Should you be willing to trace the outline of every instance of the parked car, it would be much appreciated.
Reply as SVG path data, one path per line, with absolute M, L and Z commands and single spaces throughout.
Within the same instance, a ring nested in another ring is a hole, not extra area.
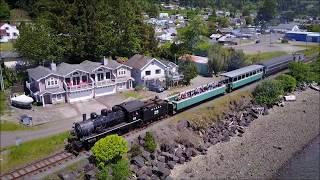
M 165 88 L 158 84 L 150 84 L 149 86 L 149 90 L 152 91 L 159 93 L 163 92 L 165 89 Z

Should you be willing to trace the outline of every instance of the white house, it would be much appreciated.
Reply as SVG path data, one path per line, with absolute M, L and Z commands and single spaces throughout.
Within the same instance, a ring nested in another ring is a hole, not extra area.
M 13 39 L 17 39 L 19 35 L 19 31 L 16 26 L 11 25 L 7 23 L 0 23 L 0 42 L 8 42 L 8 41 Z
M 137 54 L 132 57 L 126 62 L 126 65 L 132 67 L 132 76 L 135 80 L 136 85 L 143 85 L 147 87 L 152 83 L 156 83 L 158 84 L 165 85 L 167 80 L 170 81 L 180 81 L 183 77 L 182 75 L 177 72 L 178 67 L 174 63 L 166 61 L 159 60 L 155 58 L 145 56 Z

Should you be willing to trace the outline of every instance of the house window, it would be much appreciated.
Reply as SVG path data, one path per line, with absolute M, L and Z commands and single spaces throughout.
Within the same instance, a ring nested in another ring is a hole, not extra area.
M 145 71 L 146 76 L 147 75 L 151 75 L 151 71 Z
M 87 82 L 87 76 L 82 76 L 82 82 Z
M 5 27 L 6 30 L 9 30 L 9 27 Z
M 106 79 L 111 79 L 111 73 L 110 72 L 106 72 Z
M 103 73 L 99 73 L 97 74 L 98 80 L 99 81 L 105 80 L 104 79 L 104 74 Z
M 47 86 L 49 87 L 53 87 L 58 85 L 58 80 L 52 77 L 48 79 L 47 82 Z
M 160 68 L 159 70 L 158 68 L 155 72 L 156 74 L 160 74 L 161 72 Z
M 16 34 L 14 31 L 13 36 L 17 36 L 17 32 Z
M 127 72 L 123 69 L 119 69 L 121 70 L 118 70 L 118 75 L 125 75 L 126 73 Z
M 73 77 L 73 85 L 79 85 L 80 83 L 80 77 Z

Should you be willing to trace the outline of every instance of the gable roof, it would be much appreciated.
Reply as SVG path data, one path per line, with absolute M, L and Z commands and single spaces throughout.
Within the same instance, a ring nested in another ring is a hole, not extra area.
M 65 76 L 69 74 L 74 71 L 78 70 L 89 73 L 86 69 L 79 64 L 72 64 L 64 63 L 64 62 L 60 64 L 57 67 L 57 71 L 60 75 Z
M 59 74 L 57 74 L 48 68 L 47 68 L 43 66 L 37 66 L 39 67 L 32 68 L 27 70 L 28 73 L 30 77 L 31 77 L 35 80 L 39 80 L 51 74 L 54 74 L 59 76 Z
M 134 68 L 138 69 L 142 69 L 147 66 L 147 65 L 153 61 L 156 61 L 163 65 L 164 67 L 168 67 L 167 65 L 159 60 L 158 60 L 155 58 L 150 57 L 138 54 L 137 54 L 133 56 L 126 62 L 125 61 L 125 65 L 127 65 Z
M 137 69 L 141 69 L 147 64 L 150 62 L 151 62 L 152 58 L 150 57 L 145 56 L 138 54 L 137 54 L 133 56 L 126 62 L 124 63 L 127 65 Z

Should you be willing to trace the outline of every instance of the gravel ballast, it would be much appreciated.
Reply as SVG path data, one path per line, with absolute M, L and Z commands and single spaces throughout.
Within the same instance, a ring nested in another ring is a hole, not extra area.
M 296 92 L 297 101 L 291 102 L 285 102 L 284 107 L 275 107 L 269 110 L 269 115 L 261 116 L 247 127 L 243 137 L 233 137 L 229 142 L 223 143 L 219 143 L 209 148 L 207 155 L 194 157 L 191 161 L 184 164 L 175 166 L 170 176 L 176 179 L 197 179 L 201 178 L 210 179 L 221 179 L 225 178 L 242 179 L 267 179 L 272 178 L 279 168 L 291 158 L 296 152 L 300 150 L 315 137 L 319 134 L 320 108 L 319 92 L 309 89 L 305 91 L 301 92 Z

